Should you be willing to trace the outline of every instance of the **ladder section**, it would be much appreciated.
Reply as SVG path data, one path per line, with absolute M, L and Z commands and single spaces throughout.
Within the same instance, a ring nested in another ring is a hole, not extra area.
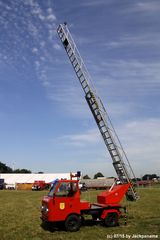
M 121 183 L 131 183 L 129 190 L 126 195 L 129 200 L 136 200 L 138 197 L 132 183 L 132 178 L 135 178 L 135 176 L 125 153 L 117 135 L 115 131 L 108 115 L 105 109 L 101 100 L 97 95 L 96 91 L 92 83 L 91 78 L 87 70 L 74 41 L 72 37 L 66 24 L 60 24 L 57 30 L 60 39 L 66 51 L 70 61 L 73 67 L 82 87 L 85 94 L 85 97 L 88 104 L 96 122 L 101 134 L 103 139 L 112 159 L 115 170 Z
M 114 134 L 116 134 L 114 129 L 108 127 L 110 123 L 106 124 L 106 121 L 104 117 L 104 113 L 100 111 L 100 109 L 96 100 L 93 93 L 89 92 L 85 97 L 88 104 L 96 122 L 101 134 L 107 148 L 110 154 L 113 161 L 113 165 L 120 181 L 122 183 L 130 183 L 131 185 L 129 189 L 126 194 L 126 196 L 128 200 L 134 200 L 138 199 L 138 196 L 136 191 L 132 183 L 131 176 L 135 178 L 135 176 L 131 167 L 128 160 L 128 165 L 125 163 L 122 157 L 122 153 L 125 154 L 123 149 L 121 145 L 117 145 L 117 143 L 115 140 Z M 127 159 L 126 155 L 125 156 Z
M 121 162 L 120 153 L 118 148 L 112 136 L 111 131 L 106 124 L 104 118 L 103 120 L 103 116 L 99 110 L 98 104 L 92 92 L 89 92 L 86 96 L 86 100 L 89 106 L 97 124 L 104 141 L 112 158 L 114 167 L 118 176 L 119 176 L 119 180 L 122 182 L 126 182 L 126 176 L 128 176 L 127 172 L 125 172 L 125 168 L 123 168 L 123 163 Z M 128 178 L 127 180 L 129 180 Z
M 60 24 L 57 30 L 59 36 L 67 53 L 67 54 L 72 65 L 78 78 L 85 93 L 86 94 L 91 90 L 90 87 L 91 84 L 92 86 L 91 79 L 91 78 L 83 61 L 71 35 L 68 28 L 67 28 L 66 24 Z

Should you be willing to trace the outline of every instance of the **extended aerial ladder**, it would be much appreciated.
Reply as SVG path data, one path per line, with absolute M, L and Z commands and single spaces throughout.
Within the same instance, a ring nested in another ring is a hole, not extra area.
M 137 193 L 132 183 L 132 179 L 136 177 L 135 176 L 126 154 L 118 137 L 113 126 L 104 106 L 101 100 L 97 94 L 92 82 L 91 78 L 83 61 L 68 28 L 66 23 L 59 25 L 57 31 L 60 39 L 66 51 L 70 61 L 73 67 L 82 87 L 84 91 L 86 100 L 94 117 L 103 139 L 113 161 L 113 165 L 118 176 L 118 178 L 122 184 L 125 183 L 130 183 L 131 185 L 126 195 L 128 200 L 136 200 L 138 197 Z

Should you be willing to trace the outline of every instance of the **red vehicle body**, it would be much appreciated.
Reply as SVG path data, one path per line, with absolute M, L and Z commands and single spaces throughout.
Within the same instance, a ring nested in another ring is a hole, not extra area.
M 34 191 L 38 190 L 42 190 L 46 189 L 48 184 L 46 183 L 44 183 L 46 182 L 41 180 L 38 180 L 34 181 L 34 182 L 32 186 L 32 190 Z
M 109 190 L 105 191 L 101 193 L 97 196 L 97 203 L 90 203 L 89 201 L 85 201 L 80 199 L 80 191 L 78 185 L 78 180 L 57 180 L 54 184 L 50 190 L 48 196 L 44 196 L 42 202 L 41 219 L 45 222 L 55 223 L 58 222 L 63 222 L 67 231 L 77 231 L 80 227 L 85 215 L 91 215 L 93 220 L 103 221 L 106 226 L 117 226 L 119 218 L 122 214 L 121 209 L 123 208 L 120 203 L 121 200 L 124 196 L 131 184 L 116 185 Z

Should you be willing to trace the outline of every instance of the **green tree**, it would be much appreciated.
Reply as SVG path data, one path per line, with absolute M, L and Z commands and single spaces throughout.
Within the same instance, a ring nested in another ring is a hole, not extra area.
M 31 173 L 31 171 L 27 169 L 16 169 L 12 172 L 15 173 Z
M 12 168 L 9 167 L 5 164 L 1 162 L 0 163 L 0 173 L 12 173 Z
M 155 174 L 145 174 L 142 178 L 142 180 L 152 180 L 153 178 L 157 178 L 159 177 Z
M 0 163 L 0 173 L 31 173 L 31 171 L 27 169 L 17 169 L 13 170 L 13 169 L 9 167 L 5 164 L 1 162 Z
M 83 179 L 89 179 L 91 178 L 87 175 L 83 176 Z
M 100 172 L 99 172 L 94 175 L 94 179 L 96 179 L 100 177 L 104 177 L 102 173 Z

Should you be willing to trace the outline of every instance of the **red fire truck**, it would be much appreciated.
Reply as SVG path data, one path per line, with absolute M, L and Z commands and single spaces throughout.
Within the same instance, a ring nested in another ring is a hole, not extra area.
M 79 230 L 83 221 L 84 221 L 86 215 L 90 215 L 94 221 L 101 221 L 104 225 L 108 227 L 112 227 L 118 225 L 118 221 L 122 214 L 122 208 L 125 213 L 125 208 L 120 203 L 120 202 L 130 187 L 130 183 L 124 184 L 114 185 L 108 190 L 101 193 L 97 195 L 97 203 L 90 203 L 89 201 L 85 201 L 80 199 L 80 190 L 78 184 L 79 180 L 73 180 L 71 177 L 71 180 L 59 180 L 55 181 L 48 194 L 48 196 L 44 196 L 42 202 L 42 208 L 41 212 L 42 212 L 41 218 L 44 222 L 48 222 L 55 223 L 59 222 L 64 225 L 66 230 L 71 232 Z M 80 177 L 78 174 L 76 176 Z
M 93 85 L 89 74 L 72 37 L 66 23 L 59 25 L 57 31 L 60 39 L 62 43 L 85 94 L 85 98 L 87 102 L 107 148 L 112 159 L 114 167 L 119 179 L 120 184 L 112 186 L 109 190 L 104 191 L 97 196 L 97 202 L 95 203 L 80 200 L 80 191 L 78 185 L 78 180 L 57 180 L 53 185 L 48 195 L 43 198 L 42 203 L 42 215 L 41 217 L 43 221 L 52 223 L 59 222 L 63 222 L 67 231 L 77 231 L 80 227 L 85 215 L 91 215 L 93 220 L 100 220 L 107 226 L 116 226 L 124 208 L 120 203 L 125 194 L 128 200 L 137 200 L 138 196 L 131 179 L 136 177 L 135 176 L 126 154 L 118 137 L 104 106 Z M 76 177 L 80 177 L 78 173 Z
M 38 191 L 42 190 L 47 189 L 49 188 L 49 184 L 42 180 L 35 180 L 32 186 L 32 191 Z

